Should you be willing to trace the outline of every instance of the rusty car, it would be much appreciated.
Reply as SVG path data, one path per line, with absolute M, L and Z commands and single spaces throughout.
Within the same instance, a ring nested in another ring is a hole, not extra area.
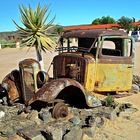
M 132 83 L 134 63 L 134 39 L 128 36 L 125 32 L 117 30 L 96 29 L 94 30 L 76 30 L 65 32 L 62 34 L 59 40 L 57 49 L 58 53 L 54 58 L 52 63 L 53 67 L 53 77 L 50 78 L 46 72 L 41 71 L 40 65 L 36 60 L 32 59 L 25 59 L 19 63 L 19 71 L 14 71 L 8 75 L 4 79 L 1 84 L 1 92 L 7 91 L 7 100 L 11 103 L 21 99 L 26 106 L 32 106 L 36 105 L 36 107 L 44 106 L 53 105 L 52 114 L 54 118 L 64 117 L 68 115 L 68 109 L 66 105 L 69 105 L 81 108 L 94 107 L 100 104 L 99 100 L 93 95 L 96 93 L 102 93 L 109 92 L 111 93 L 124 91 L 128 92 L 132 88 Z M 12 87 L 14 88 L 17 87 L 13 95 Z

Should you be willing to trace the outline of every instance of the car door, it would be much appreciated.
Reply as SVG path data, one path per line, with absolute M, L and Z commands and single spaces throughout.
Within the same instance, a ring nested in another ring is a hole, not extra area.
M 102 37 L 98 47 L 99 47 L 99 50 L 98 59 L 96 63 L 96 74 L 95 87 L 95 91 L 101 92 L 110 91 L 126 91 L 130 90 L 132 85 L 133 71 L 133 64 L 134 66 L 133 60 L 134 56 L 133 49 L 133 41 L 131 38 L 127 38 L 116 36 L 112 37 L 106 36 L 107 37 Z

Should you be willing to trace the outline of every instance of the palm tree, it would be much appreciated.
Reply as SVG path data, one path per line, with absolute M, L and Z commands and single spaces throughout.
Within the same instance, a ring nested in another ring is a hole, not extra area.
M 13 21 L 17 27 L 17 28 L 19 31 L 19 36 L 21 37 L 22 41 L 22 45 L 30 46 L 31 47 L 35 47 L 37 55 L 37 59 L 40 63 L 42 68 L 42 70 L 44 70 L 44 66 L 41 64 L 43 64 L 42 57 L 42 51 L 46 52 L 45 51 L 47 50 L 51 52 L 55 49 L 56 45 L 55 40 L 54 42 L 53 38 L 55 35 L 54 33 L 50 33 L 50 30 L 56 26 L 53 25 L 54 19 L 56 17 L 52 18 L 49 22 L 48 20 L 48 19 L 50 15 L 49 7 L 47 6 L 41 7 L 39 3 L 37 7 L 34 11 L 30 6 L 28 7 L 23 6 L 25 5 L 19 6 L 19 8 L 21 16 L 21 21 L 24 26 L 24 27 L 19 26 L 13 19 Z M 46 21 L 48 21 L 47 24 L 46 25 Z

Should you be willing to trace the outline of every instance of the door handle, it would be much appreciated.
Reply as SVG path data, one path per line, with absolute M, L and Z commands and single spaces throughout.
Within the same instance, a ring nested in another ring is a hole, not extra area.
M 126 68 L 132 68 L 133 66 L 134 65 L 130 65 Z

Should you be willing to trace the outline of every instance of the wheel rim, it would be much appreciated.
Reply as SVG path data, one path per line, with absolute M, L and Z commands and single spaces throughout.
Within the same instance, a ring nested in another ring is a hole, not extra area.
M 52 111 L 52 117 L 58 119 L 59 118 L 63 118 L 67 116 L 68 114 L 68 109 L 67 105 L 64 104 L 64 103 L 58 102 L 60 103 L 57 103 L 54 107 Z

